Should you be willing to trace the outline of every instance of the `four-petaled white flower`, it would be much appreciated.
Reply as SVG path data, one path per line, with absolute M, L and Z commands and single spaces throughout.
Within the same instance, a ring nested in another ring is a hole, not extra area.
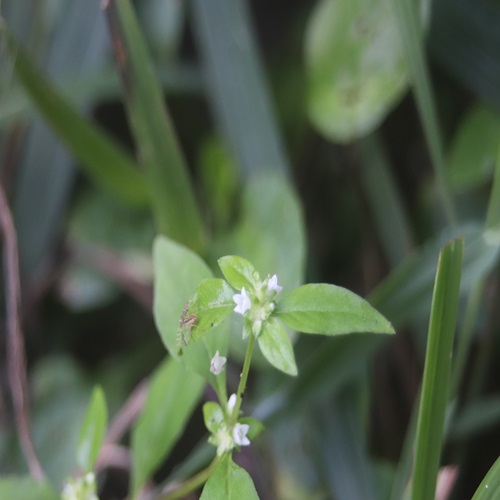
M 244 287 L 241 289 L 241 293 L 233 295 L 233 301 L 235 302 L 236 306 L 234 309 L 235 312 L 239 314 L 244 315 L 247 311 L 251 309 L 251 301 Z
M 228 411 L 231 413 L 233 410 L 236 404 L 237 398 L 236 394 L 233 393 L 229 398 L 227 405 Z
M 241 446 L 245 446 L 250 445 L 250 441 L 247 436 L 249 429 L 249 425 L 245 424 L 236 423 L 233 430 L 233 438 L 236 445 Z
M 267 289 L 268 293 L 269 294 L 275 292 L 276 296 L 280 294 L 282 290 L 282 286 L 278 286 L 278 279 L 276 274 L 269 278 Z
M 222 372 L 223 368 L 227 361 L 227 358 L 223 356 L 220 356 L 218 349 L 211 361 L 210 368 L 211 373 L 215 374 L 213 375 L 218 375 Z

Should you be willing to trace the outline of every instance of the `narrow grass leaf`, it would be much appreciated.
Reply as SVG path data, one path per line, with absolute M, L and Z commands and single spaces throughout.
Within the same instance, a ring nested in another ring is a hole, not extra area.
M 84 170 L 98 185 L 102 186 L 126 202 L 141 205 L 147 204 L 149 196 L 144 178 L 134 161 L 117 145 L 101 131 L 78 114 L 72 106 L 56 89 L 35 66 L 23 49 L 16 41 L 5 26 L 0 25 L 0 30 L 5 36 L 14 65 L 15 74 L 19 79 L 25 90 L 47 122 L 54 130 L 79 162 Z
M 148 177 L 154 212 L 159 232 L 181 242 L 198 251 L 203 247 L 204 233 L 200 214 L 196 203 L 187 168 L 165 105 L 161 88 L 152 71 L 153 65 L 135 15 L 131 2 L 127 0 L 110 0 L 104 4 L 108 20 L 116 58 L 122 78 L 128 116 Z
M 486 221 L 486 233 L 485 235 L 488 242 L 498 246 L 500 245 L 500 150 L 499 148 L 497 155 L 491 192 L 490 196 Z
M 490 469 L 473 496 L 472 500 L 498 500 L 498 493 L 500 490 L 500 456 Z
M 184 368 L 182 364 L 169 357 L 158 369 L 152 379 L 144 409 L 133 431 L 132 436 L 133 465 L 132 470 L 132 497 L 135 498 L 139 490 L 169 452 L 180 436 L 201 396 L 205 381 L 198 375 Z
M 415 462 L 414 467 L 412 500 L 426 500 L 434 497 L 442 447 L 444 422 L 448 400 L 452 353 L 457 314 L 464 244 L 463 239 L 456 239 L 443 248 L 440 254 L 435 282 L 428 337 L 417 430 Z
M 77 453 L 78 461 L 84 472 L 89 472 L 93 470 L 106 432 L 107 424 L 107 407 L 104 393 L 100 387 L 95 387 L 93 391 L 90 404 L 84 419 L 80 434 Z

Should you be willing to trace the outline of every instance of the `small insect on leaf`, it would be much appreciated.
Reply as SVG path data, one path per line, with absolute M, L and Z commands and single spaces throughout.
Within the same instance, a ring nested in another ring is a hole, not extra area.
M 182 354 L 182 348 L 187 346 L 190 340 L 191 336 L 191 330 L 197 321 L 197 316 L 194 314 L 188 314 L 189 310 L 190 302 L 189 300 L 184 307 L 182 313 L 181 317 L 179 321 L 179 326 L 177 340 L 178 345 L 179 349 L 179 354 Z

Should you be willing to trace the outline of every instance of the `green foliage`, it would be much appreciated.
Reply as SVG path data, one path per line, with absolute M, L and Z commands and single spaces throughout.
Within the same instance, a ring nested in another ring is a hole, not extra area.
M 0 498 L 6 498 L 4 499 L 15 498 L 21 500 L 59 500 L 59 496 L 49 483 L 37 481 L 28 476 L 5 476 L 0 479 Z
M 95 387 L 93 391 L 90 403 L 81 428 L 77 454 L 79 464 L 85 473 L 93 470 L 96 463 L 103 440 L 106 432 L 107 424 L 107 408 L 104 393 L 100 387 Z
M 493 500 L 498 497 L 498 492 L 500 489 L 500 458 L 496 460 L 496 461 L 482 481 L 472 499 L 473 500 Z

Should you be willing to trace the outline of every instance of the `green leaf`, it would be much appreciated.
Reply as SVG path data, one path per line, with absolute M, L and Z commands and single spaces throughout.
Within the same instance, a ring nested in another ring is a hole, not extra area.
M 156 222 L 160 233 L 167 235 L 197 250 L 202 250 L 204 234 L 201 217 L 197 207 L 186 164 L 182 154 L 169 116 L 164 104 L 162 89 L 152 73 L 153 65 L 131 4 L 129 0 L 112 0 L 105 3 L 105 8 L 118 64 L 122 77 L 127 113 L 148 177 Z
M 252 480 L 250 476 L 246 471 L 235 464 L 229 454 L 225 454 L 208 480 L 203 490 L 200 500 L 258 500 L 259 498 Z
M 500 148 L 498 149 L 493 180 L 493 184 L 490 195 L 488 205 L 488 210 L 485 224 L 486 228 L 485 237 L 487 241 L 493 245 L 500 246 Z
M 323 0 L 317 3 L 308 26 L 305 48 L 309 88 L 308 97 L 308 111 L 313 124 L 330 139 L 341 142 L 348 142 L 366 135 L 378 126 L 408 87 L 408 71 L 393 10 L 389 3 L 372 0 Z
M 436 275 L 430 321 L 417 428 L 415 459 L 413 477 L 412 500 L 423 500 L 434 498 L 441 453 L 445 415 L 448 399 L 451 362 L 458 304 L 464 244 L 463 239 L 458 239 L 451 242 L 441 251 Z
M 202 281 L 196 290 L 194 296 L 190 299 L 186 314 L 183 314 L 180 327 L 181 333 L 180 341 L 184 346 L 201 338 L 204 333 L 218 325 L 230 315 L 235 305 L 232 299 L 234 292 L 223 279 L 210 278 Z M 189 328 L 189 333 L 184 331 L 186 326 Z M 187 325 L 190 321 L 194 321 L 192 325 Z
M 182 364 L 172 359 L 167 359 L 158 369 L 152 379 L 144 409 L 132 433 L 133 466 L 132 471 L 132 488 L 134 497 L 150 476 L 168 454 L 182 433 L 188 421 L 202 394 L 204 382 L 200 376 L 184 368 Z
M 99 129 L 80 116 L 77 112 L 34 65 L 24 51 L 3 24 L 0 29 L 5 34 L 14 65 L 16 75 L 44 118 L 74 155 L 86 172 L 97 184 L 102 186 L 126 202 L 144 206 L 149 200 L 149 195 L 144 178 L 134 161 L 117 145 Z
M 352 292 L 344 288 L 328 284 L 308 284 L 297 288 L 284 295 L 278 303 L 275 313 L 286 325 L 295 330 L 305 333 L 314 333 L 328 335 L 334 335 L 358 332 L 385 333 L 394 333 L 392 326 L 387 320 L 366 301 Z
M 85 472 L 89 472 L 93 470 L 106 432 L 107 424 L 107 407 L 105 397 L 101 387 L 96 386 L 93 391 L 90 403 L 81 428 L 77 454 L 79 464 Z
M 203 412 L 204 422 L 207 429 L 214 435 L 219 429 L 224 421 L 224 415 L 223 411 L 221 407 L 218 403 L 210 401 L 204 404 L 203 407 Z
M 172 356 L 178 357 L 177 335 L 184 308 L 202 280 L 211 277 L 212 273 L 203 260 L 196 254 L 190 250 L 160 235 L 155 241 L 153 248 L 153 256 L 155 273 L 154 286 L 154 304 L 153 309 L 156 324 L 163 342 Z M 204 336 L 201 342 L 194 343 L 184 348 L 181 360 L 187 366 L 201 374 L 204 378 L 214 382 L 214 377 L 209 370 L 211 360 L 217 349 L 223 355 L 227 353 L 228 333 L 228 325 L 223 324 L 213 330 L 210 335 Z
M 260 280 L 260 276 L 253 266 L 248 260 L 238 256 L 226 256 L 219 259 L 218 262 L 220 268 L 224 276 L 231 286 L 240 291 L 244 287 L 248 290 L 254 289 Z
M 494 166 L 500 138 L 500 116 L 484 106 L 480 104 L 472 108 L 463 119 L 457 132 L 452 144 L 449 157 L 448 174 L 451 186 L 456 190 L 463 190 L 475 187 L 486 181 L 490 176 Z
M 262 330 L 258 338 L 258 343 L 262 353 L 269 363 L 286 374 L 296 376 L 298 372 L 295 360 L 292 344 L 286 331 L 281 322 L 276 318 L 271 316 L 268 320 L 264 322 Z
M 38 481 L 28 476 L 3 476 L 0 480 L 0 498 L 5 499 L 28 500 L 59 500 L 60 496 L 52 487 L 49 483 Z
M 496 500 L 498 497 L 498 493 L 500 490 L 500 456 L 495 462 L 477 489 L 472 499 L 473 500 Z
M 238 420 L 241 424 L 249 425 L 249 430 L 247 436 L 251 441 L 257 437 L 263 432 L 265 428 L 262 422 L 256 418 L 250 417 L 243 417 Z

